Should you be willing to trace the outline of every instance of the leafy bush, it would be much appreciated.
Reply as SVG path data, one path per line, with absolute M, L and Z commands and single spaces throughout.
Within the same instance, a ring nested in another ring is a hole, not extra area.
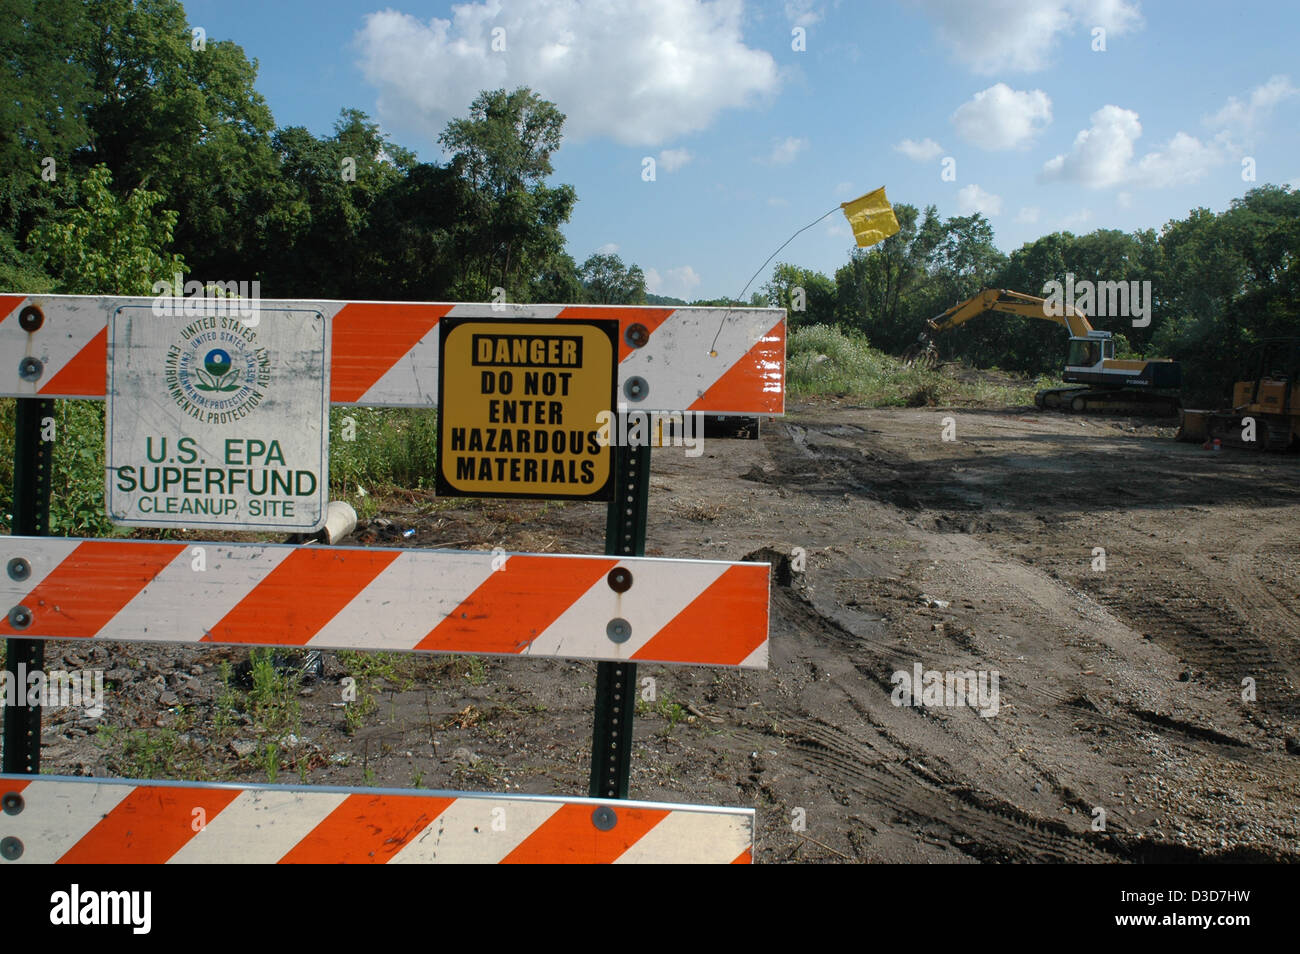
M 104 402 L 59 400 L 55 402 L 53 456 L 51 477 L 50 534 L 57 536 L 96 537 L 122 535 L 125 531 L 114 526 L 108 518 L 104 501 L 105 481 Z M 12 533 L 13 453 L 15 430 L 15 399 L 2 399 L 0 403 L 0 492 L 5 508 L 0 517 L 0 528 L 7 533 Z

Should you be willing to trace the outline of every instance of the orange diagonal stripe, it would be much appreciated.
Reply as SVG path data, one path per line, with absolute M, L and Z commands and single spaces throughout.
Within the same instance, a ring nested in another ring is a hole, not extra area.
M 33 624 L 24 631 L 15 630 L 6 618 L 0 621 L 0 635 L 40 635 L 46 638 L 88 638 L 93 636 L 185 549 L 185 544 L 160 544 L 133 542 L 88 540 L 83 542 L 29 593 L 20 602 L 32 611 Z
M 643 324 L 651 335 L 676 309 L 670 307 L 661 309 L 642 307 L 586 306 L 575 305 L 562 309 L 556 319 L 619 319 L 618 362 L 622 361 L 635 349 L 626 341 L 626 332 L 629 326 L 635 323 Z
M 367 863 L 385 863 L 448 808 L 456 799 L 446 797 L 355 794 L 350 796 L 280 860 L 280 864 Z
M 0 295 L 0 324 L 18 309 L 22 302 L 26 300 L 26 296 L 20 295 Z
M 753 864 L 752 853 L 752 848 L 747 848 L 730 863 L 732 864 Z
M 520 653 L 578 599 L 617 565 L 617 558 L 586 557 L 559 560 L 553 557 L 515 555 L 509 558 L 501 570 L 494 572 L 429 633 L 415 648 L 420 650 L 491 653 Z
M 617 815 L 617 823 L 608 832 L 597 828 L 592 819 L 596 806 L 588 804 L 566 804 L 543 823 L 501 862 L 512 864 L 550 864 L 554 863 L 607 864 L 616 860 L 669 814 L 668 810 L 611 806 Z
M 319 548 L 296 549 L 256 585 L 254 589 L 205 634 L 202 641 L 280 645 L 304 645 L 401 554 L 394 550 L 334 550 Z
M 452 309 L 452 304 L 422 304 L 355 302 L 344 305 L 332 319 L 331 400 L 337 402 L 355 402 L 427 335 L 435 331 L 438 321 Z
M 782 413 L 784 405 L 784 358 L 785 326 L 782 320 L 776 325 L 730 368 L 717 379 L 688 409 L 749 414 Z
M 197 833 L 196 821 L 210 822 L 241 793 L 237 790 L 197 788 L 179 788 L 145 785 L 136 788 L 100 822 L 58 860 L 63 864 L 96 864 L 117 863 L 158 864 L 166 862 Z M 195 809 L 202 809 L 202 814 L 196 814 Z
M 45 395 L 104 396 L 106 391 L 107 363 L 107 325 L 93 338 L 65 365 L 38 389 L 39 393 Z
M 730 566 L 725 572 L 633 655 L 631 659 L 704 664 L 738 665 L 765 641 L 768 633 L 768 568 L 760 565 Z

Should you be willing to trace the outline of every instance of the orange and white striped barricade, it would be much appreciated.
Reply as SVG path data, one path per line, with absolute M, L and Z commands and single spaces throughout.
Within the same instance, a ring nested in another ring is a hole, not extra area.
M 335 405 L 432 407 L 439 393 L 440 322 L 446 318 L 617 321 L 614 410 L 719 415 L 782 414 L 784 407 L 785 325 L 781 309 L 751 309 L 207 299 L 0 294 L 0 395 L 19 398 L 13 536 L 4 539 L 0 635 L 10 636 L 10 663 L 38 664 L 42 639 L 74 638 L 565 657 L 598 660 L 592 779 L 592 799 L 74 779 L 39 776 L 39 706 L 16 707 L 6 714 L 0 861 L 751 861 L 754 825 L 753 811 L 626 801 L 632 710 L 627 705 L 637 662 L 767 668 L 768 565 L 643 558 L 650 448 L 617 447 L 607 530 L 608 557 L 582 556 L 50 538 L 43 536 L 49 497 L 49 471 L 42 427 L 53 398 L 106 398 L 111 327 L 128 335 L 137 315 L 270 322 L 279 314 L 318 329 L 316 411 Z
M 90 639 L 553 657 L 748 668 L 767 668 L 769 564 L 699 560 L 385 548 L 305 547 L 243 543 L 192 543 L 0 536 L 0 636 L 34 639 Z
M 438 391 L 438 324 L 443 317 L 562 319 L 616 319 L 619 323 L 618 394 L 623 395 L 635 378 L 639 396 L 634 409 L 738 415 L 782 414 L 784 409 L 785 314 L 783 309 L 460 303 L 423 303 L 315 300 L 255 300 L 257 321 L 270 320 L 276 313 L 315 312 L 330 325 L 330 401 L 337 405 L 428 407 L 434 405 Z M 0 353 L 22 359 L 0 362 L 0 397 L 104 398 L 109 317 L 117 312 L 152 314 L 160 299 L 145 297 L 0 294 Z M 238 299 L 161 299 L 162 304 L 185 316 L 187 304 L 196 316 L 224 308 L 232 313 Z
M 639 801 L 314 786 L 253 786 L 155 781 L 108 780 L 54 776 L 0 775 L 0 864 L 367 863 L 748 863 L 752 860 L 754 810 L 704 807 Z

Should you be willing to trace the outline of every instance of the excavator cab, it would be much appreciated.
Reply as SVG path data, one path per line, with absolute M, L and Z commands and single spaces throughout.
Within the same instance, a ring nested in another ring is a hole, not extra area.
M 1071 337 L 1067 359 L 1067 368 L 1088 371 L 1099 371 L 1103 361 L 1114 357 L 1114 341 L 1097 337 Z

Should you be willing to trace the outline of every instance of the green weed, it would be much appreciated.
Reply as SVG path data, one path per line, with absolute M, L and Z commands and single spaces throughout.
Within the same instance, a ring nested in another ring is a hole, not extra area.
M 435 409 L 411 409 L 343 407 L 331 409 L 330 475 L 332 488 L 339 494 L 360 496 L 359 512 L 367 498 L 357 494 L 357 487 L 364 487 L 372 496 L 376 489 L 429 487 L 434 479 L 437 448 L 437 417 Z
M 253 649 L 250 655 L 252 688 L 247 697 L 248 709 L 256 724 L 275 734 L 286 734 L 299 728 L 301 713 L 298 697 L 299 679 L 295 674 L 278 672 L 274 660 L 274 651 L 268 648 Z
M 267 742 L 263 750 L 263 766 L 266 772 L 269 783 L 275 784 L 280 766 L 279 750 L 277 745 L 273 742 Z

